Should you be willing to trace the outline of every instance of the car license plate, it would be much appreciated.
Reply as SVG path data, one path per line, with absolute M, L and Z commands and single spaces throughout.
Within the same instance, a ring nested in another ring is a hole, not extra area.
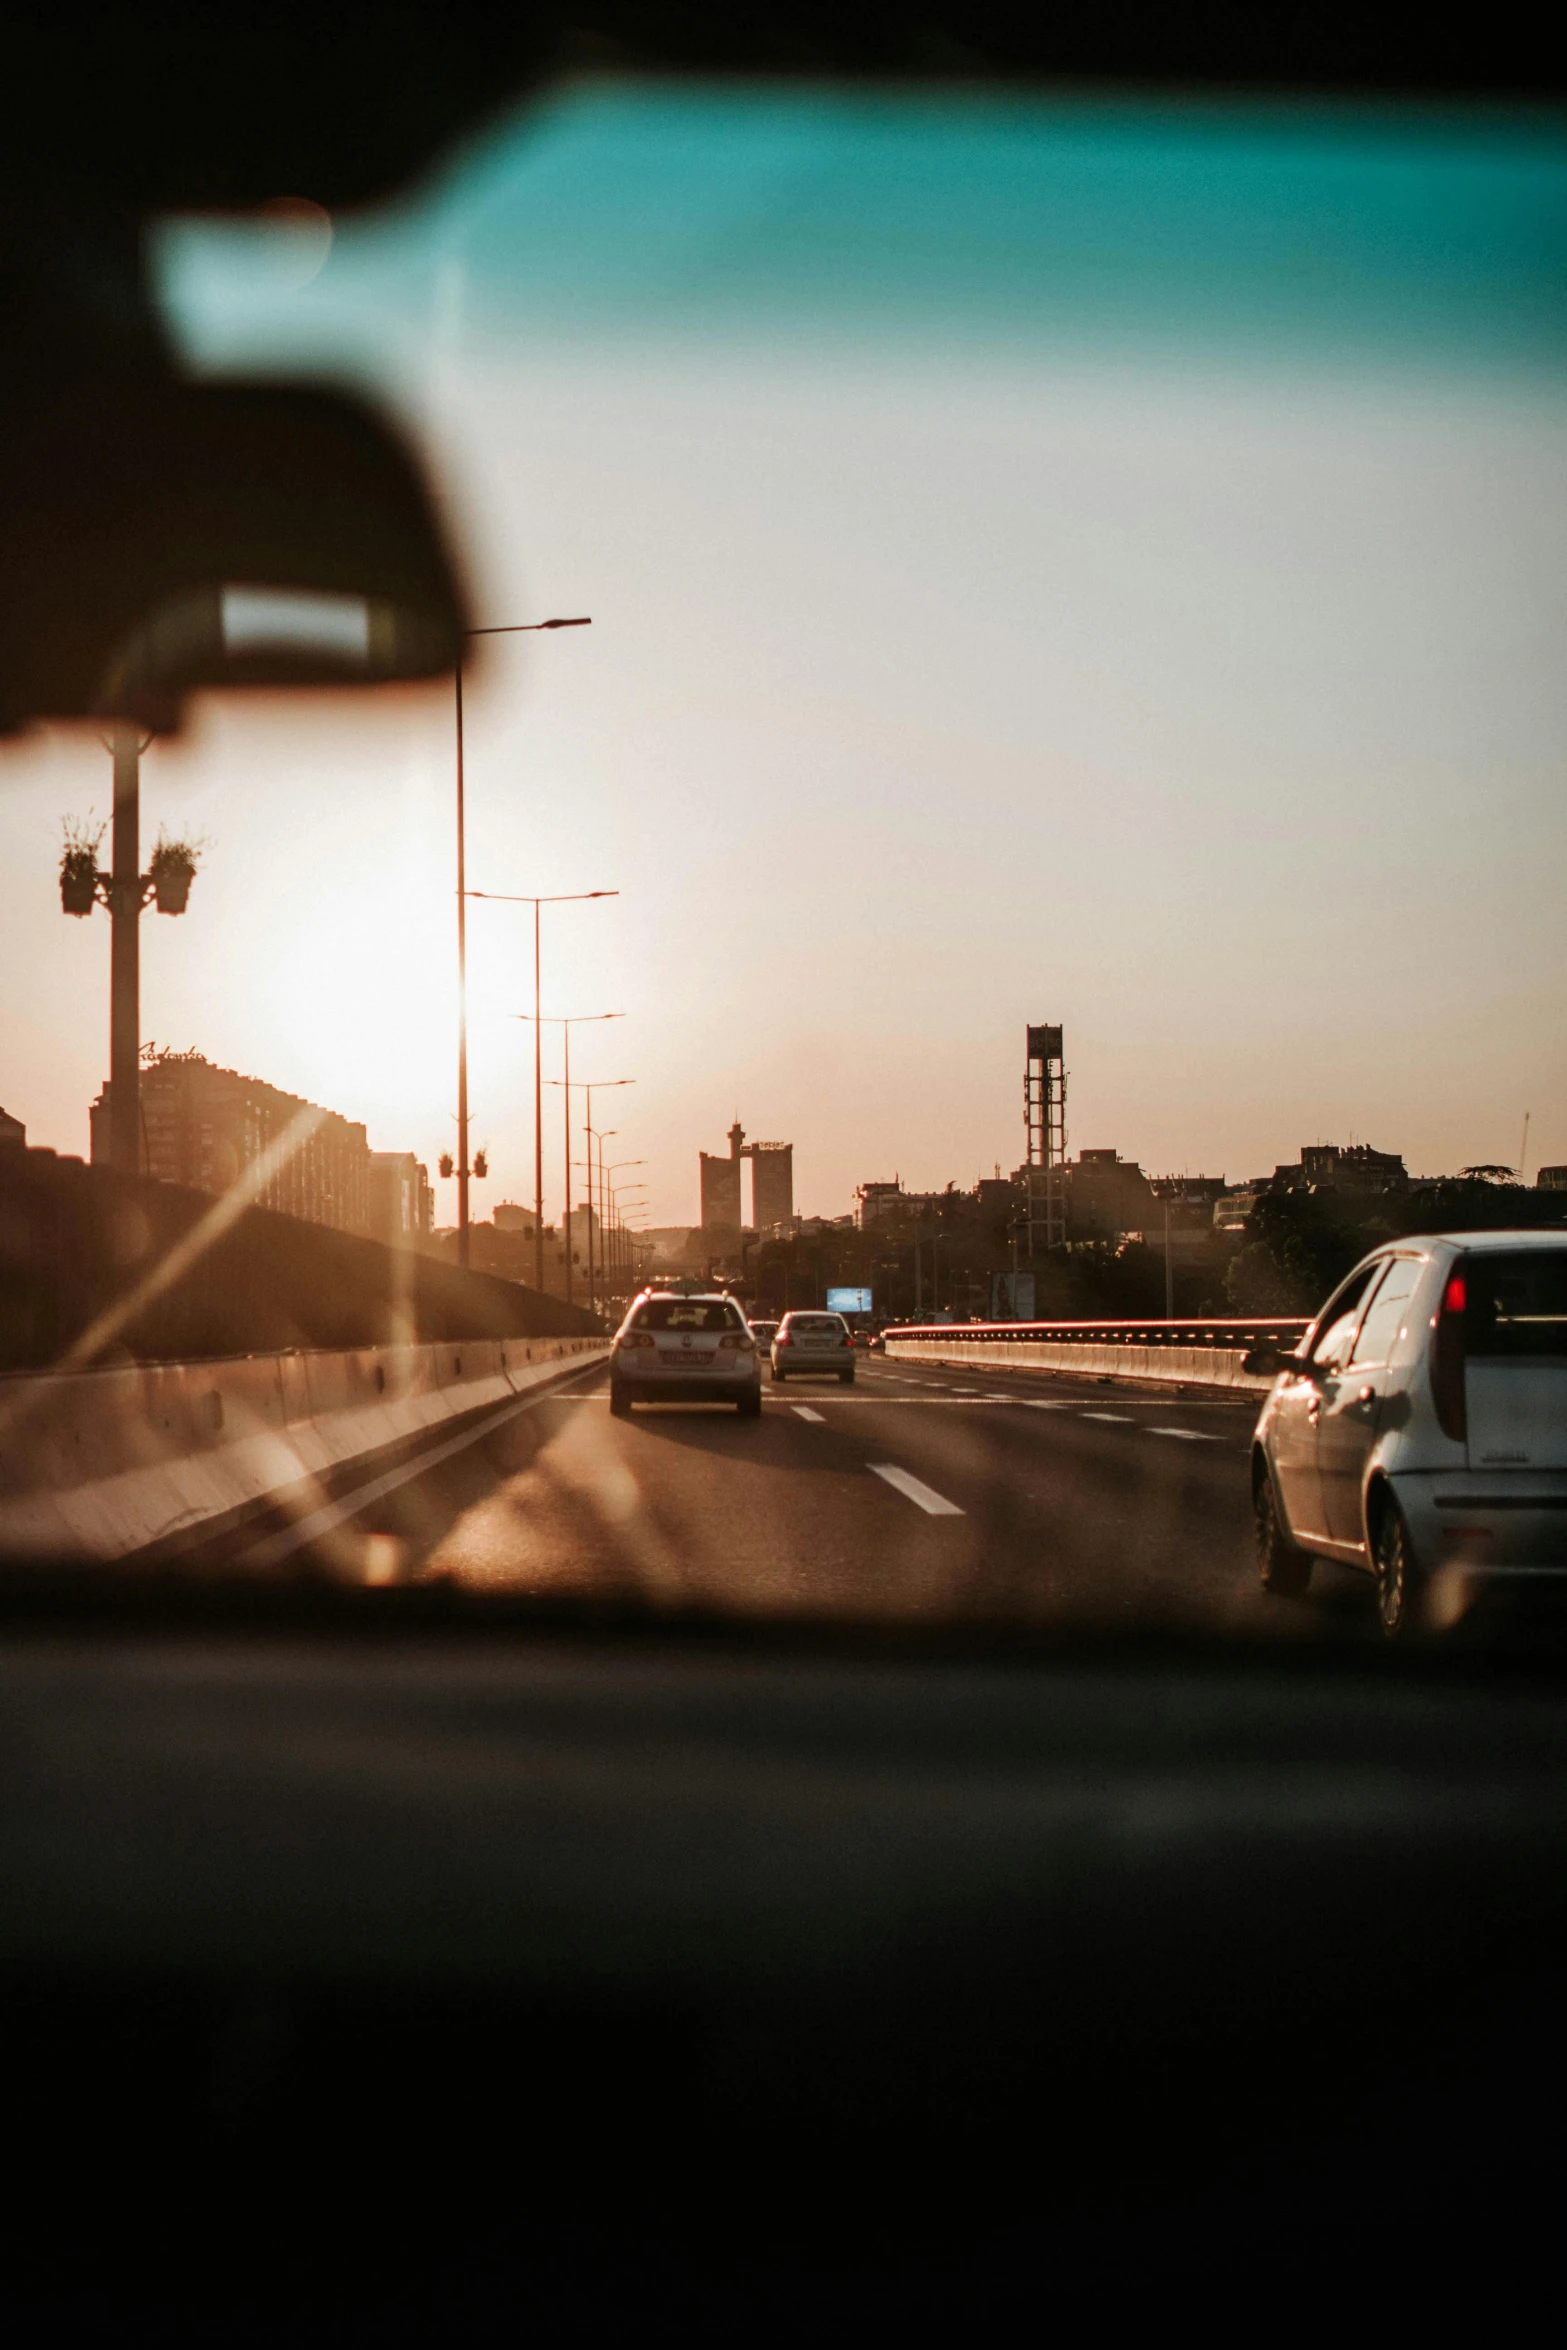
M 660 1359 L 666 1366 L 681 1370 L 707 1370 L 712 1369 L 714 1358 L 711 1353 L 693 1353 L 687 1354 L 664 1353 Z

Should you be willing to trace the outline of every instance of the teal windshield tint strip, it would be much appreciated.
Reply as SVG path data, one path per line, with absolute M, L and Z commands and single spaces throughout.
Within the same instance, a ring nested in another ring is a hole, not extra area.
M 420 307 L 434 271 L 461 264 L 465 329 L 506 335 L 776 336 L 786 343 L 921 341 L 938 348 L 1000 338 L 1071 352 L 1174 350 L 1559 368 L 1567 354 L 1567 129 L 1553 117 L 1351 107 L 1042 101 L 984 96 L 631 85 L 570 90 L 513 121 L 397 214 L 342 230 L 331 263 L 305 291 L 267 296 L 264 265 L 246 292 L 245 232 L 182 227 L 167 248 L 166 282 L 175 315 L 198 345 L 225 310 L 288 309 L 294 333 L 327 332 L 332 310 Z

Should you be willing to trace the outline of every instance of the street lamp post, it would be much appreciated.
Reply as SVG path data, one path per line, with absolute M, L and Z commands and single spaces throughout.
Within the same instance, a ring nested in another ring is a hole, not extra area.
M 553 1087 L 563 1086 L 566 1093 L 564 1128 L 564 1184 L 565 1300 L 571 1302 L 571 1163 L 569 1039 L 571 1025 L 624 1017 L 620 1012 L 606 1014 L 565 1016 L 513 1015 L 517 1019 L 535 1024 L 536 1037 L 545 1023 L 562 1026 L 564 1048 L 563 1079 L 546 1081 Z
M 589 1172 L 589 1210 L 588 1233 L 590 1302 L 594 1299 L 593 1276 L 593 1190 L 592 1173 L 594 1130 L 592 1124 L 592 1097 L 595 1090 L 608 1090 L 635 1083 L 634 1078 L 609 1081 L 594 1081 L 583 1086 L 586 1100 L 585 1117 L 585 1134 Z
M 139 1085 L 139 933 L 143 894 L 139 852 L 139 741 L 135 729 L 123 724 L 115 728 L 113 756 L 113 821 L 110 896 L 111 927 L 110 1154 L 112 1165 L 121 1172 L 137 1172 L 141 1164 Z
M 458 1249 L 460 1266 L 467 1269 L 470 1259 L 466 954 L 465 800 L 464 732 L 461 654 L 455 666 L 457 903 L 458 993 Z M 463 642 L 475 637 L 546 631 L 592 624 L 590 615 L 579 618 L 553 618 L 540 623 L 475 628 L 463 632 Z
M 647 1188 L 639 1183 L 618 1187 L 610 1183 L 607 1188 L 614 1213 L 618 1219 L 618 1201 L 621 1190 L 633 1191 Z M 646 1157 L 611 1163 L 608 1169 L 602 1171 L 607 1179 L 623 1169 L 648 1163 Z
M 147 741 L 136 726 L 122 722 L 115 727 L 111 743 L 113 784 L 111 868 L 106 873 L 97 870 L 97 843 L 102 834 L 69 833 L 60 873 L 62 911 L 82 918 L 99 902 L 108 907 L 111 920 L 110 1064 L 108 1100 L 108 1162 L 120 1173 L 142 1172 L 144 1158 L 139 1096 L 140 1044 L 140 917 L 147 904 L 155 899 L 160 913 L 183 914 L 200 853 L 193 843 L 160 839 L 145 875 L 139 867 L 139 762 Z
M 543 1292 L 543 1188 L 541 1044 L 543 1023 L 540 1014 L 541 961 L 540 912 L 543 903 L 585 902 L 619 895 L 618 890 L 597 890 L 592 892 L 534 896 L 524 894 L 469 891 L 468 896 L 495 902 L 528 903 L 534 907 L 535 948 L 534 965 L 535 989 L 535 1065 L 534 1078 L 535 1135 L 536 1289 Z
M 634 1251 L 632 1247 L 632 1226 L 622 1209 L 621 1202 L 626 1195 L 647 1191 L 645 1185 L 632 1185 L 621 1188 L 611 1187 L 611 1203 L 615 1230 L 618 1237 L 617 1254 L 618 1268 L 629 1281 L 635 1279 Z M 646 1214 L 646 1200 L 638 1203 L 632 1212 L 638 1214 Z
M 592 1229 L 594 1188 L 592 1178 L 593 1156 L 592 1097 L 595 1090 L 605 1090 L 636 1083 L 634 1079 L 588 1081 L 581 1087 L 586 1097 L 585 1125 L 586 1161 L 589 1174 L 588 1189 L 588 1272 L 590 1309 L 594 1298 Z M 568 1075 L 564 1082 L 567 1090 L 567 1122 L 568 1130 L 567 1163 L 568 1197 L 571 1165 L 569 1139 L 569 1097 L 570 1081 Z
M 628 1281 L 639 1286 L 643 1261 L 638 1254 L 638 1235 L 645 1229 L 648 1212 L 647 1204 L 644 1200 L 635 1203 L 630 1215 L 623 1218 L 623 1227 L 625 1235 L 625 1256 Z M 632 1218 L 640 1218 L 642 1222 L 635 1222 Z
M 648 1163 L 644 1157 L 613 1163 L 605 1170 L 600 1151 L 600 1172 L 601 1188 L 605 1197 L 610 1203 L 612 1216 L 616 1219 L 616 1228 L 618 1232 L 618 1205 L 619 1191 L 607 1179 L 624 1168 Z M 617 1249 L 618 1269 L 624 1269 L 624 1252 Z M 640 1183 L 619 1188 L 626 1190 L 645 1189 Z
M 615 1135 L 619 1130 L 602 1130 L 598 1136 L 598 1173 L 597 1194 L 599 1206 L 599 1230 L 600 1290 L 607 1295 L 609 1240 L 607 1221 L 607 1197 L 604 1184 L 603 1148 L 605 1140 Z M 590 1165 L 590 1199 L 592 1195 L 592 1171 Z M 605 1302 L 601 1294 L 600 1306 Z

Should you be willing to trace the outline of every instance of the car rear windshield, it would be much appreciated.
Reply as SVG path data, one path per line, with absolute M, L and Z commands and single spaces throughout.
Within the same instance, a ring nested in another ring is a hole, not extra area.
M 842 1336 L 845 1332 L 845 1325 L 836 1316 L 822 1315 L 794 1315 L 790 1321 L 791 1334 L 826 1336 Z
M 720 1332 L 740 1327 L 741 1317 L 737 1309 L 722 1300 L 655 1299 L 646 1303 L 634 1317 L 632 1327 L 658 1332 Z
M 1567 1250 L 1471 1255 L 1467 1266 L 1468 1284 L 1465 1329 L 1466 1349 L 1471 1355 L 1502 1358 L 1567 1356 Z

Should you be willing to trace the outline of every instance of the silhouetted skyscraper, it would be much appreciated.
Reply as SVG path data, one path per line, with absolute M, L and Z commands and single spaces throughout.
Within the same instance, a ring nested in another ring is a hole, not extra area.
M 791 1225 L 793 1217 L 792 1143 L 759 1142 L 750 1145 L 753 1183 L 753 1221 L 758 1231 L 765 1232 L 775 1225 Z
M 704 1230 L 738 1230 L 741 1225 L 741 1153 L 744 1132 L 737 1120 L 729 1132 L 730 1152 L 727 1158 L 704 1152 L 700 1154 L 701 1223 Z

